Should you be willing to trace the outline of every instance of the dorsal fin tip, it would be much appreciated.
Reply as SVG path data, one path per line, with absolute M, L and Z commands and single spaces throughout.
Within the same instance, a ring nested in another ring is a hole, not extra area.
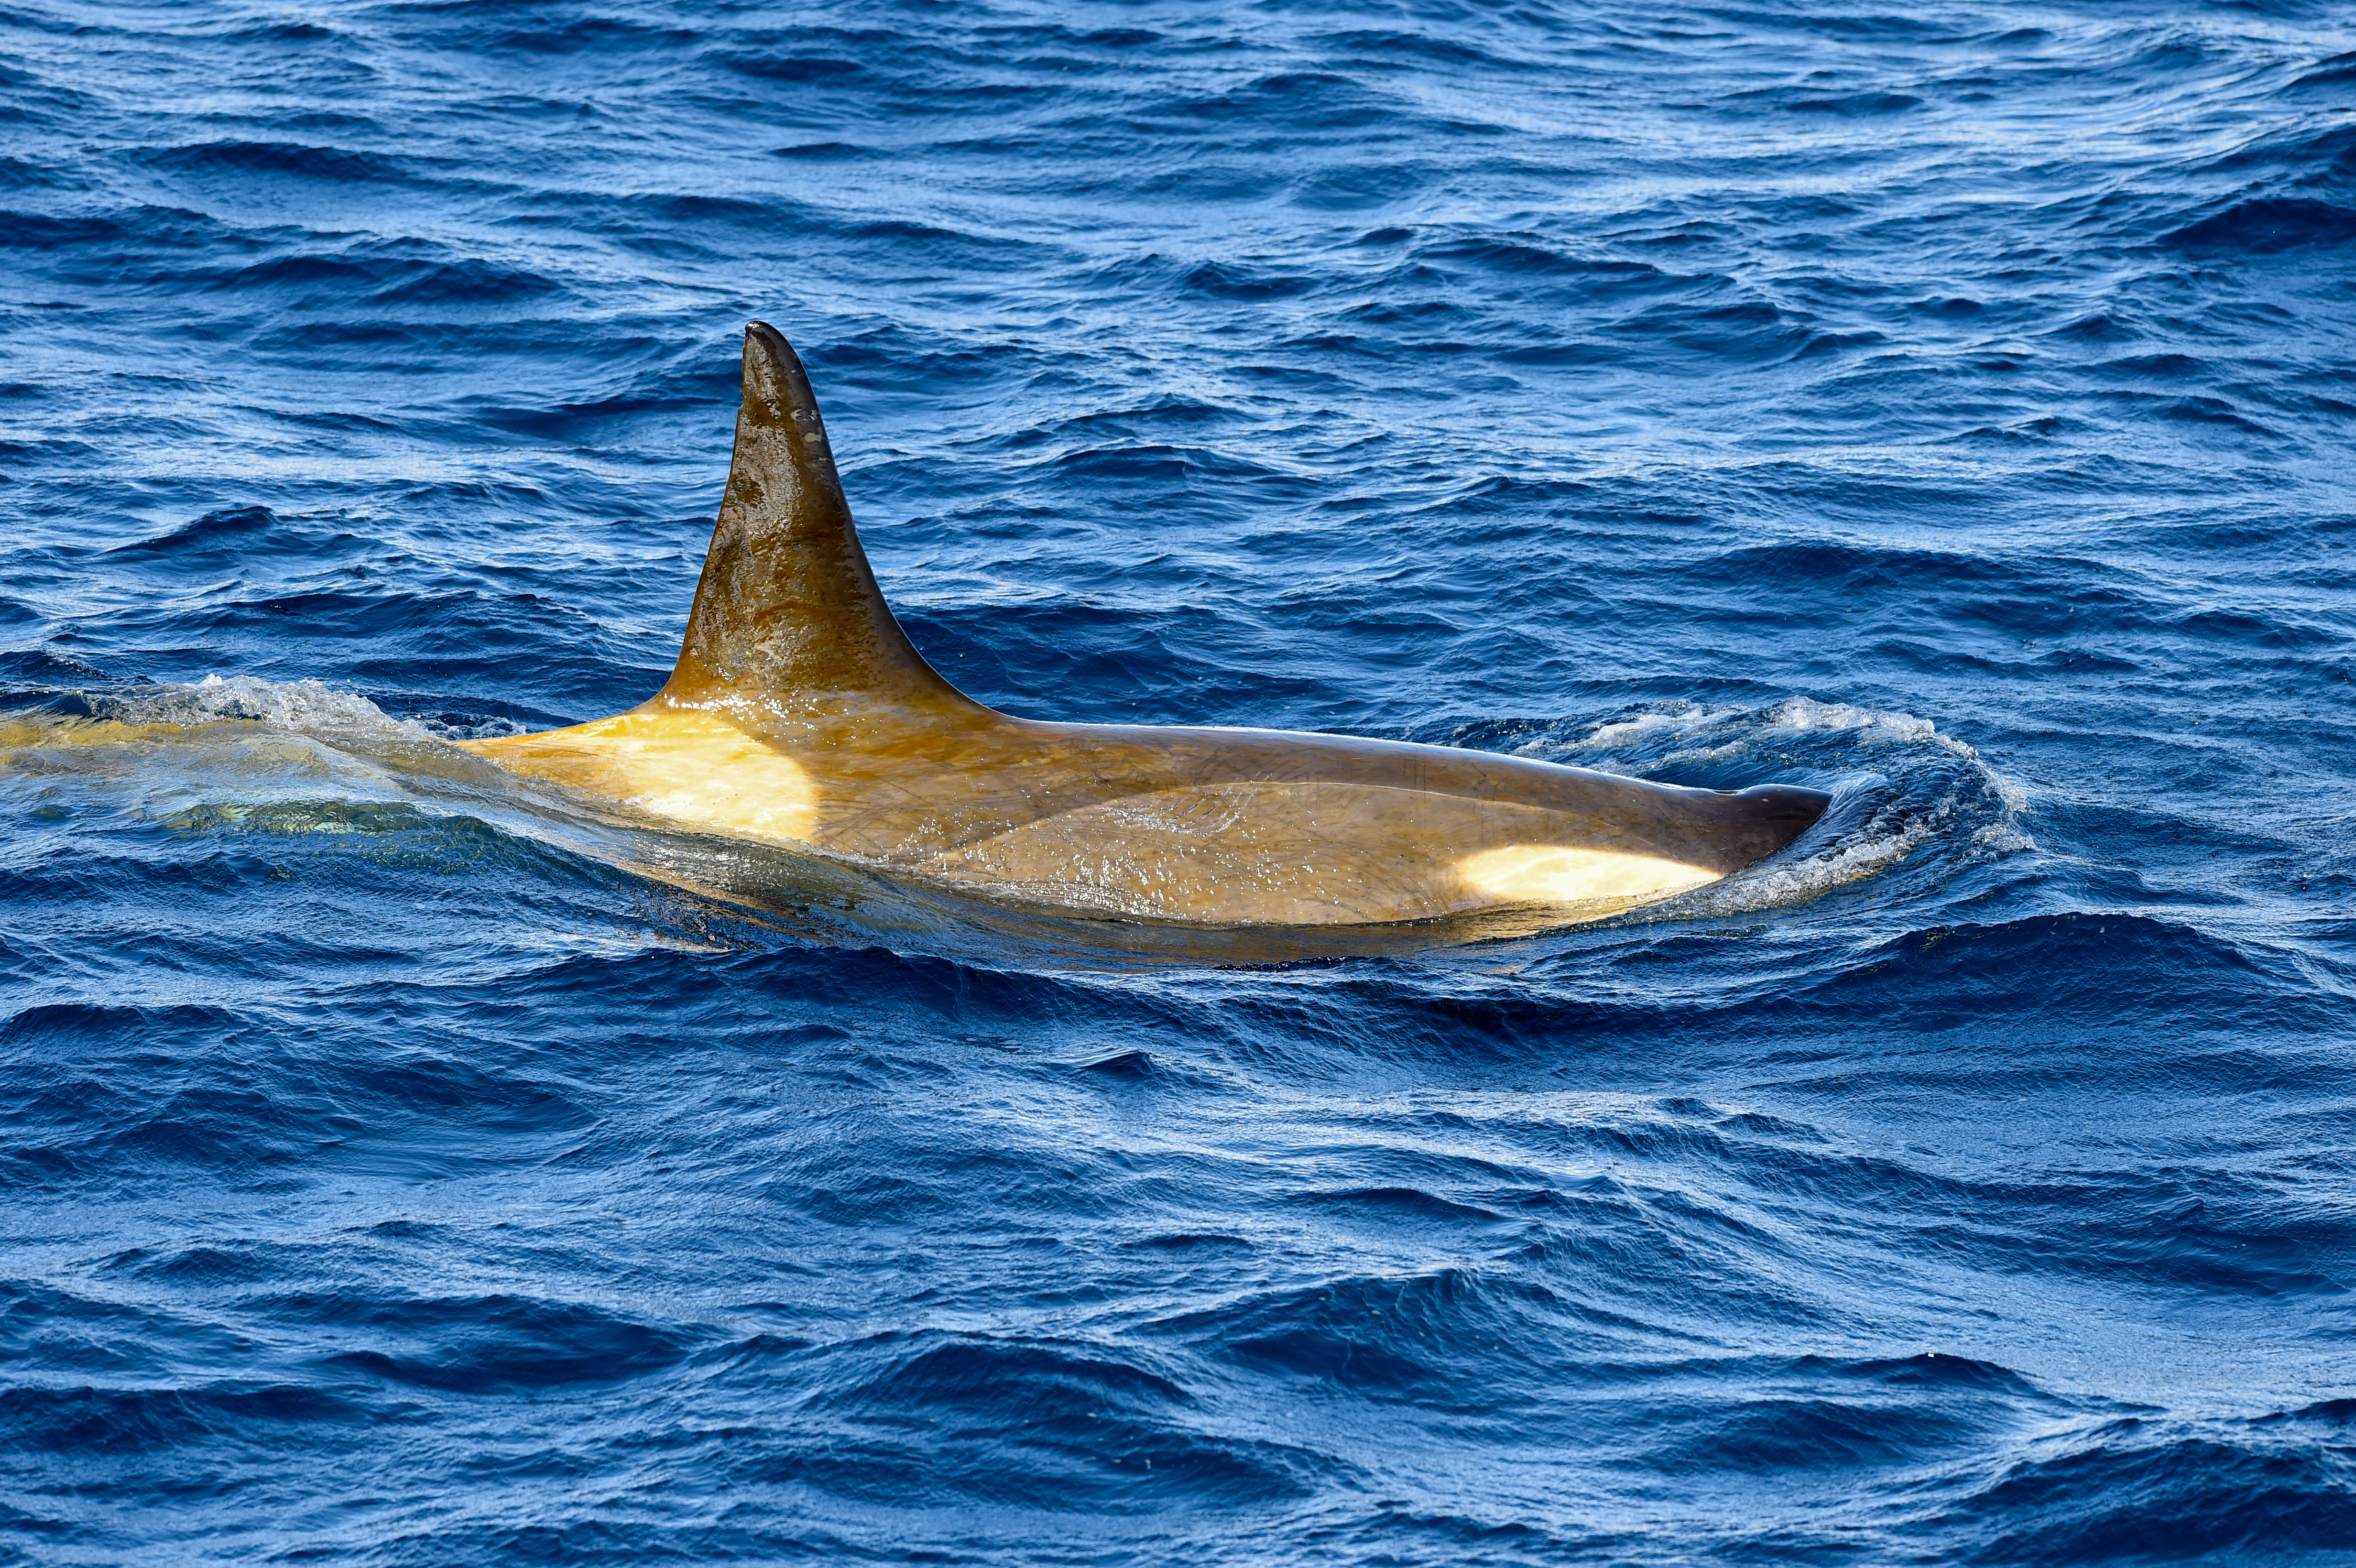
M 743 397 L 747 409 L 758 405 L 773 417 L 787 417 L 799 411 L 816 411 L 816 401 L 804 367 L 785 335 L 765 321 L 754 320 L 745 325 L 743 361 Z

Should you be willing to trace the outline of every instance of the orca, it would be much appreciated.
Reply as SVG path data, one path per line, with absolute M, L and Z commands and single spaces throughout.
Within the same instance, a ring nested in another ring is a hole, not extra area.
M 659 692 L 624 713 L 552 731 L 463 742 L 498 766 L 588 795 L 604 807 L 662 827 L 807 851 L 1036 911 L 1200 928 L 1385 926 L 1519 909 L 1565 925 L 1701 888 L 1782 851 L 1825 813 L 1826 795 L 1776 784 L 1728 792 L 1667 785 L 1515 756 L 1325 733 L 1052 721 L 1007 714 L 965 696 L 926 661 L 898 624 L 862 549 L 805 368 L 781 333 L 756 321 L 746 327 L 733 464 L 674 670 Z

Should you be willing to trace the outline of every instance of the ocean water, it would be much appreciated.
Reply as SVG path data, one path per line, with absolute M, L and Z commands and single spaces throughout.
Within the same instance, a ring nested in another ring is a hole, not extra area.
M 0 28 L 0 1562 L 35 1563 L 1864 1564 L 2356 1561 L 2356 14 L 2337 4 L 9 4 Z M 447 741 L 600 716 L 646 697 L 669 667 L 726 466 L 741 327 L 775 321 L 809 361 L 878 573 L 920 647 L 977 698 L 1033 716 L 1312 728 L 1520 752 L 1689 784 L 1804 784 L 1836 794 L 1827 823 L 1779 861 L 1671 906 L 1527 940 L 1231 965 L 1130 957 L 1042 933 L 732 895 L 723 847 L 602 827 L 457 766 Z

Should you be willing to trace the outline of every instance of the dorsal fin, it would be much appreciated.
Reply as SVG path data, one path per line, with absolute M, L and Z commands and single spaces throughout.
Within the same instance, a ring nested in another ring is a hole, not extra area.
M 879 589 L 857 534 L 805 369 L 783 335 L 757 320 L 745 328 L 742 399 L 730 475 L 676 668 L 658 699 L 701 705 L 719 700 L 738 710 L 825 711 L 864 701 L 969 702 L 932 668 L 905 636 Z

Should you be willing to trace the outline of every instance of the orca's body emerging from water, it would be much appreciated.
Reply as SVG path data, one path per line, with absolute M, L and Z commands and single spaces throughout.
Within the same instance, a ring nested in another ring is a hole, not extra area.
M 1818 819 L 1828 797 L 1796 786 L 1762 786 L 1734 794 L 1667 786 L 1519 758 L 1432 746 L 1284 731 L 1045 722 L 1005 716 L 960 694 L 912 646 L 885 603 L 860 544 L 804 369 L 781 334 L 756 322 L 745 333 L 743 398 L 731 474 L 675 671 L 659 693 L 628 712 L 562 730 L 468 743 L 499 766 L 591 793 L 679 827 L 817 850 L 990 896 L 1066 912 L 1196 925 L 1321 926 L 1410 922 L 1537 905 L 1570 921 L 1605 914 L 1707 884 L 1779 851 Z

